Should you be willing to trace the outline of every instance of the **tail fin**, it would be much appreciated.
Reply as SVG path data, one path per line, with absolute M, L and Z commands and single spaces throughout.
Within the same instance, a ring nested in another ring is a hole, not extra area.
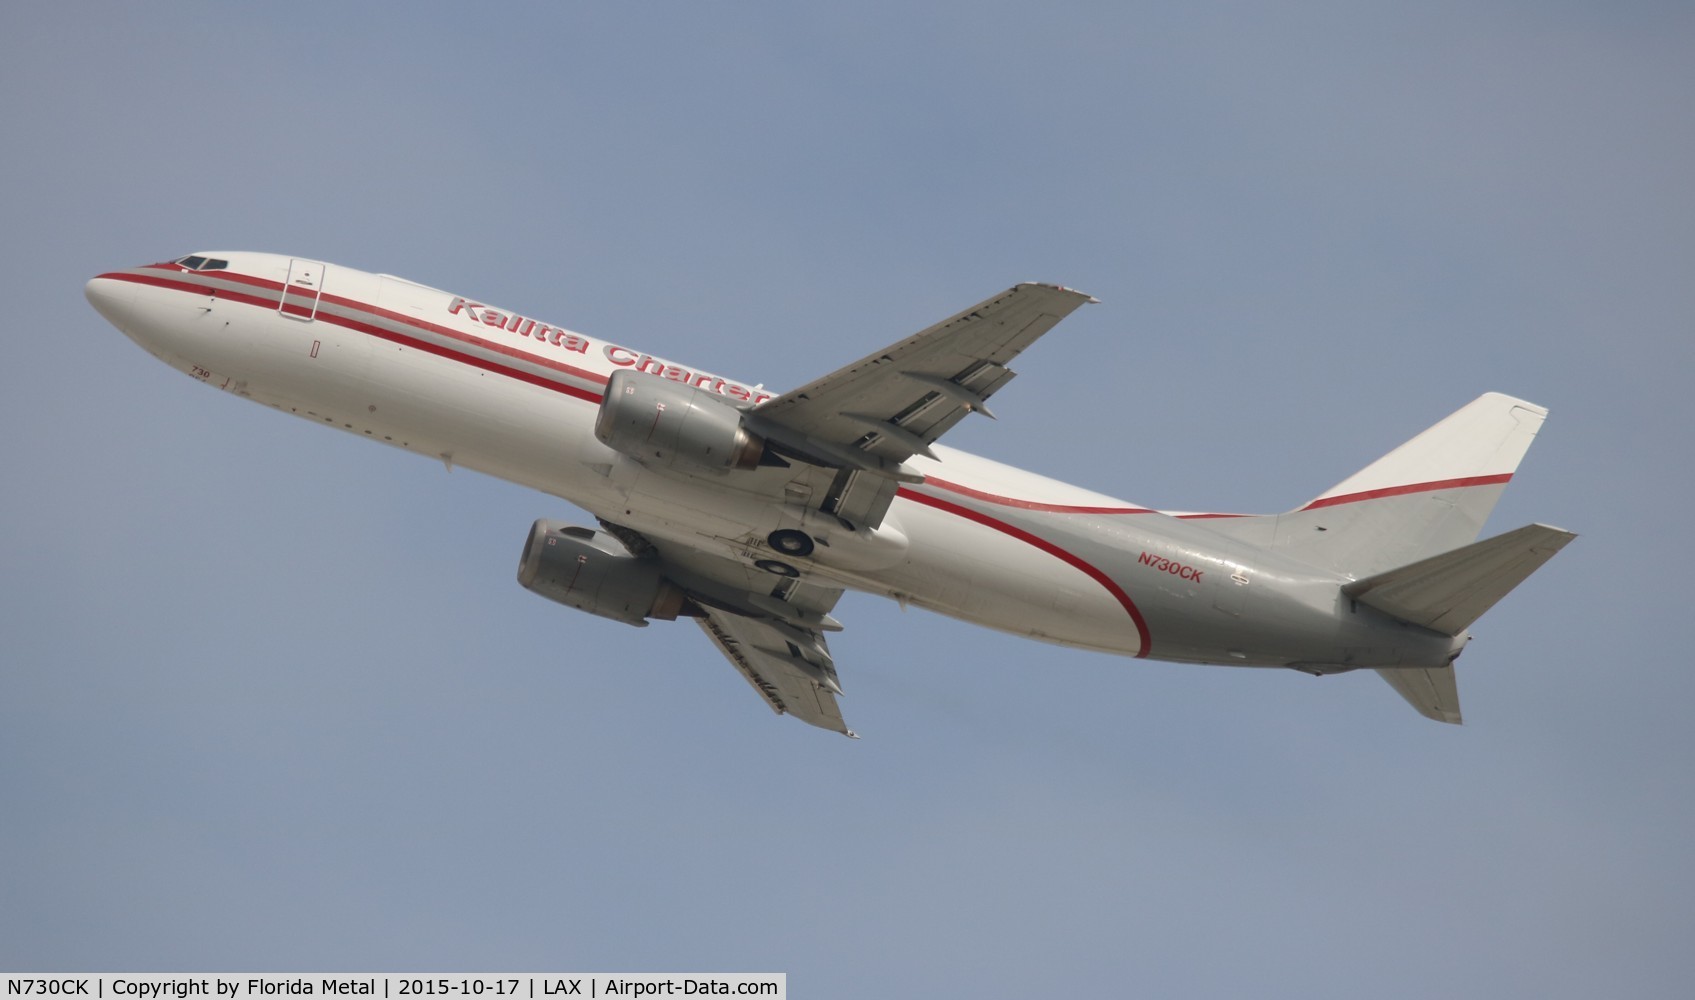
M 1481 542 L 1474 541 L 1528 449 L 1548 412 L 1544 408 L 1499 393 L 1485 394 L 1297 510 L 1274 516 L 1218 519 L 1209 523 L 1214 529 L 1353 579 L 1342 588 L 1345 595 L 1400 619 L 1452 635 L 1458 634 L 1576 536 L 1558 529 L 1536 524 Z M 1455 724 L 1462 720 L 1452 664 L 1377 670 L 1423 716 Z
M 1274 516 L 1215 520 L 1209 526 L 1323 568 L 1359 578 L 1460 547 L 1476 539 L 1486 519 L 1531 444 L 1548 411 L 1539 406 L 1497 393 L 1489 392 L 1293 512 Z

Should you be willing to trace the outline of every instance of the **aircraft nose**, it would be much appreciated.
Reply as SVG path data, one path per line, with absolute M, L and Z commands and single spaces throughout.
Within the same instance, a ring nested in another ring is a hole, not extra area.
M 89 280 L 85 286 L 85 296 L 92 306 L 113 325 L 123 329 L 123 323 L 134 296 L 134 284 L 104 276 L 98 276 Z

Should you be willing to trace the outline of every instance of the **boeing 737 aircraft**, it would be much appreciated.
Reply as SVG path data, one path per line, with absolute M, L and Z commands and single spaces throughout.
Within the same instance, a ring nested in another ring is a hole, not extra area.
M 836 702 L 843 689 L 825 635 L 842 627 L 830 612 L 848 587 L 1049 643 L 1162 660 L 1289 669 L 1320 675 L 1372 668 L 1427 718 L 1460 722 L 1454 666 L 1475 620 L 1576 536 L 1538 523 L 1476 542 L 1485 520 L 1544 420 L 1545 409 L 1501 394 L 1486 394 L 1298 509 L 1270 516 L 1157 512 L 942 446 L 937 439 L 1009 383 L 1013 359 L 1091 297 L 1064 287 L 1023 283 L 815 381 L 781 394 L 399 278 L 284 255 L 210 251 L 101 275 L 87 282 L 86 297 L 105 318 L 159 359 L 204 383 L 304 418 L 544 491 L 593 513 L 596 527 L 536 520 L 522 548 L 518 581 L 549 600 L 632 625 L 689 616 L 773 710 L 852 737 Z

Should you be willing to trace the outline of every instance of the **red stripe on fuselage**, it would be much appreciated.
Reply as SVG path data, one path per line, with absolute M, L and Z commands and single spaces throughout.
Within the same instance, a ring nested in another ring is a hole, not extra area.
M 897 491 L 897 496 L 968 519 L 1031 545 L 1067 563 L 1092 578 L 1111 594 L 1130 616 L 1138 632 L 1139 648 L 1134 656 L 1147 657 L 1152 646 L 1147 624 L 1138 608 L 1122 587 L 1102 570 L 1073 553 L 1052 542 L 1023 529 L 968 507 L 902 487 Z
M 1138 514 L 1157 513 L 1151 509 L 1128 506 L 1095 506 L 1060 504 L 1018 499 L 985 492 L 930 476 L 925 476 L 924 484 L 985 502 L 1032 511 L 1074 514 Z
M 1130 506 L 1099 506 L 1071 505 L 1019 499 L 986 492 L 927 475 L 924 481 L 926 485 L 984 502 L 1018 509 L 1049 513 L 1114 515 L 1163 513 L 1155 509 Z M 1508 483 L 1512 477 L 1510 473 L 1409 484 L 1323 498 L 1312 502 L 1299 509 L 1303 511 L 1390 497 L 1449 489 Z M 1167 515 L 1186 520 L 1238 518 L 1260 516 L 1237 513 L 1204 512 Z
M 607 383 L 606 376 L 353 299 L 325 293 L 320 296 L 314 322 L 324 322 L 432 354 L 598 404 L 603 394 L 508 366 L 443 345 L 403 334 L 362 320 L 325 311 L 326 305 L 353 310 L 400 325 L 599 385 Z M 269 294 L 257 295 L 194 283 L 173 276 L 120 272 L 104 274 L 98 277 L 205 295 L 212 295 L 232 301 L 276 310 L 285 287 L 281 283 L 228 271 L 217 271 L 206 276 L 248 285 Z M 181 269 L 173 266 L 170 275 L 181 273 Z M 289 288 L 290 293 L 303 294 L 299 289 Z

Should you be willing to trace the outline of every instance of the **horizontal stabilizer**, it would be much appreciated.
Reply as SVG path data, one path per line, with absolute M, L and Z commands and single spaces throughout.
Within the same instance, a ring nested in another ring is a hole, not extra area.
M 1570 532 L 1540 524 L 1534 524 L 1350 583 L 1341 588 L 1348 597 L 1400 619 L 1449 635 L 1456 636 L 1577 536 Z
M 1433 720 L 1457 725 L 1462 723 L 1454 667 L 1450 665 L 1432 668 L 1381 668 L 1376 671 L 1410 704 L 1422 715 Z

